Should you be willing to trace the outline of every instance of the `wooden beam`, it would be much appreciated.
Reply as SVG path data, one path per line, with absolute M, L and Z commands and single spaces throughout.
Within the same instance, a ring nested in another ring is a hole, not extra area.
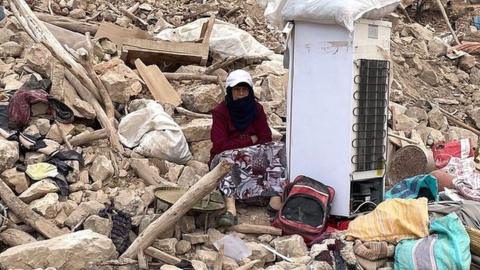
M 58 227 L 51 223 L 42 216 L 38 214 L 29 208 L 29 206 L 19 199 L 5 183 L 1 178 L 0 181 L 0 196 L 2 200 L 8 207 L 10 211 L 11 211 L 25 223 L 29 225 L 45 237 L 50 238 L 57 237 L 66 233 L 58 228 Z
M 165 212 L 157 219 L 150 224 L 135 240 L 130 246 L 121 256 L 124 258 L 132 258 L 138 255 L 138 249 L 145 249 L 151 245 L 159 234 L 169 229 L 197 203 L 216 188 L 218 181 L 224 177 L 230 170 L 231 166 L 227 161 L 221 161 L 216 167 L 200 179 Z
M 461 44 L 458 38 L 449 21 L 449 19 L 447 15 L 443 5 L 441 1 L 442 0 L 436 0 L 436 2 L 443 16 L 448 28 L 450 31 L 457 45 L 459 45 Z
M 181 259 L 178 258 L 162 251 L 153 247 L 149 247 L 145 249 L 144 253 L 149 256 L 156 259 L 161 261 L 167 264 L 175 265 L 181 262 Z
M 88 144 L 96 140 L 108 138 L 107 130 L 103 129 L 99 129 L 101 130 L 96 130 L 92 132 L 87 131 L 73 137 L 69 140 L 72 146 L 79 146 L 83 145 Z
M 278 228 L 270 226 L 263 225 L 245 224 L 240 224 L 229 227 L 229 230 L 233 230 L 233 231 L 245 234 L 268 234 L 276 236 L 281 236 L 282 234 L 282 230 Z
M 98 25 L 93 24 L 80 21 L 69 18 L 68 17 L 52 15 L 44 14 L 46 13 L 35 12 L 35 14 L 41 21 L 49 23 L 56 26 L 76 32 L 84 34 L 88 32 L 92 34 L 96 33 L 98 29 Z
M 178 81 L 183 80 L 198 80 L 206 82 L 215 83 L 217 82 L 219 77 L 218 76 L 201 74 L 187 73 L 163 73 L 168 80 L 174 80 Z

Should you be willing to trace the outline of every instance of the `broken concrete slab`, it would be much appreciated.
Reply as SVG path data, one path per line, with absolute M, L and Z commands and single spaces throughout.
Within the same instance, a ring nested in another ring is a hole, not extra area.
M 223 101 L 224 97 L 224 91 L 216 84 L 208 84 L 206 85 L 194 86 L 194 87 L 186 89 L 184 93 L 181 95 L 184 107 L 192 111 L 200 113 L 210 113 L 219 103 Z
M 12 168 L 4 171 L 1 175 L 2 179 L 4 180 L 6 184 L 13 188 L 18 195 L 28 189 L 29 185 L 29 182 L 24 172 L 17 171 L 17 169 L 16 168 Z
M 116 250 L 111 239 L 103 235 L 88 230 L 84 230 L 78 232 L 67 234 L 47 240 L 34 242 L 10 248 L 0 254 L 0 268 L 7 269 L 31 269 L 53 267 L 59 270 L 81 270 L 86 269 L 92 264 L 100 263 L 115 258 L 116 254 Z
M 107 218 L 103 218 L 97 215 L 92 215 L 86 219 L 83 225 L 85 230 L 92 230 L 92 231 L 106 236 L 110 236 L 110 232 L 111 232 L 113 224 L 111 220 Z
M 48 193 L 42 198 L 32 201 L 29 205 L 30 208 L 43 216 L 48 219 L 52 219 L 56 217 L 57 216 L 58 208 L 59 204 L 58 203 L 59 197 L 57 193 Z
M 145 208 L 145 205 L 143 201 L 139 195 L 133 190 L 129 189 L 125 189 L 120 191 L 118 195 L 114 199 L 114 204 L 116 208 L 132 216 L 135 216 L 141 214 Z
M 17 142 L 13 141 L 9 141 L 5 139 L 3 138 L 4 137 L 0 138 L 0 172 L 3 172 L 4 170 L 12 168 L 19 158 L 19 146 Z
M 188 142 L 197 142 L 207 140 L 211 139 L 210 138 L 210 134 L 212 122 L 212 119 L 195 119 L 190 122 L 186 124 L 181 126 L 182 130 L 183 133 Z
M 65 221 L 65 225 L 66 225 L 71 228 L 73 228 L 81 222 L 91 215 L 93 215 L 98 214 L 100 210 L 104 209 L 105 207 L 104 205 L 96 201 L 87 201 L 89 202 L 84 202 L 79 205 L 67 218 Z
M 32 201 L 40 198 L 44 196 L 49 193 L 54 193 L 60 190 L 53 180 L 49 179 L 45 179 L 43 180 L 42 180 L 32 184 L 29 188 L 19 195 L 19 197 L 22 201 L 26 203 L 30 203 Z
M 300 235 L 293 235 L 289 236 L 286 236 L 278 238 L 273 240 L 272 243 L 275 249 L 276 250 L 280 253 L 285 256 L 292 257 L 300 257 L 305 255 L 308 251 L 308 249 L 303 239 Z
M 92 179 L 95 182 L 99 181 L 102 182 L 114 175 L 114 169 L 111 160 L 109 160 L 106 156 L 102 155 L 98 155 L 93 162 L 89 170 L 89 175 Z

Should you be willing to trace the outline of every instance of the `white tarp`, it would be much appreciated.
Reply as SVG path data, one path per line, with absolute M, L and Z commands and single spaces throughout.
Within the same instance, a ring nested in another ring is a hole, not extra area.
M 232 56 L 244 57 L 244 58 L 267 57 L 274 54 L 273 52 L 259 42 L 252 36 L 248 33 L 231 24 L 216 19 L 212 32 L 209 43 L 211 51 L 219 55 L 220 57 L 225 58 Z M 174 29 L 165 29 L 154 37 L 161 40 L 176 42 L 192 42 L 199 39 L 202 26 L 209 18 L 202 18 L 193 22 Z
M 162 106 L 153 100 L 139 99 L 131 102 L 129 107 L 132 112 L 127 115 L 121 120 L 118 128 L 118 132 L 121 143 L 127 147 L 135 149 L 134 151 L 146 157 L 151 157 L 163 159 L 179 164 L 185 164 L 191 157 L 187 142 L 181 129 L 174 121 L 164 110 Z
M 324 24 L 338 24 L 343 26 L 353 32 L 353 26 L 355 21 L 361 18 L 372 19 L 380 19 L 394 10 L 400 2 L 400 0 L 270 0 L 265 11 L 265 17 L 273 24 L 281 27 L 285 21 L 302 21 L 319 23 Z

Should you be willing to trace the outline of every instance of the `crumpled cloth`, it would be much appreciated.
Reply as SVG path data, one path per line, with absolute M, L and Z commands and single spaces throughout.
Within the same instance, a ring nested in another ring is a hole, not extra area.
M 462 201 L 444 201 L 432 203 L 428 204 L 428 209 L 431 220 L 442 217 L 451 213 L 456 213 L 459 218 L 465 226 L 471 227 L 480 230 L 480 202 L 469 200 L 464 200 Z
M 386 241 L 390 243 L 395 244 L 404 239 L 412 239 L 426 237 L 428 234 L 428 210 L 426 197 L 417 199 L 393 199 L 387 200 L 379 204 L 376 209 L 366 215 L 360 216 L 350 222 L 346 235 L 351 238 L 359 239 L 363 241 Z
M 363 243 L 359 240 L 356 240 L 354 246 L 353 250 L 357 258 L 358 263 L 366 270 L 377 270 L 375 269 L 386 267 L 391 258 L 392 263 L 395 249 L 395 246 L 384 241 L 374 242 L 367 242 Z
M 353 242 L 349 241 L 346 241 L 344 235 L 340 233 L 333 233 L 325 237 L 328 237 L 319 244 L 315 244 L 311 247 L 310 256 L 314 258 L 315 261 L 322 262 L 324 266 L 320 266 L 320 269 L 345 269 L 352 270 L 361 269 L 360 265 L 357 262 L 357 260 L 353 250 Z

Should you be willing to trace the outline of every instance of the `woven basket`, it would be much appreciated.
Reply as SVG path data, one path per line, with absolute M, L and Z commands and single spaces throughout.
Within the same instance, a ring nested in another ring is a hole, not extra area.
M 468 227 L 466 227 L 466 230 L 470 238 L 470 248 L 471 252 L 475 255 L 480 256 L 480 230 L 474 228 Z

